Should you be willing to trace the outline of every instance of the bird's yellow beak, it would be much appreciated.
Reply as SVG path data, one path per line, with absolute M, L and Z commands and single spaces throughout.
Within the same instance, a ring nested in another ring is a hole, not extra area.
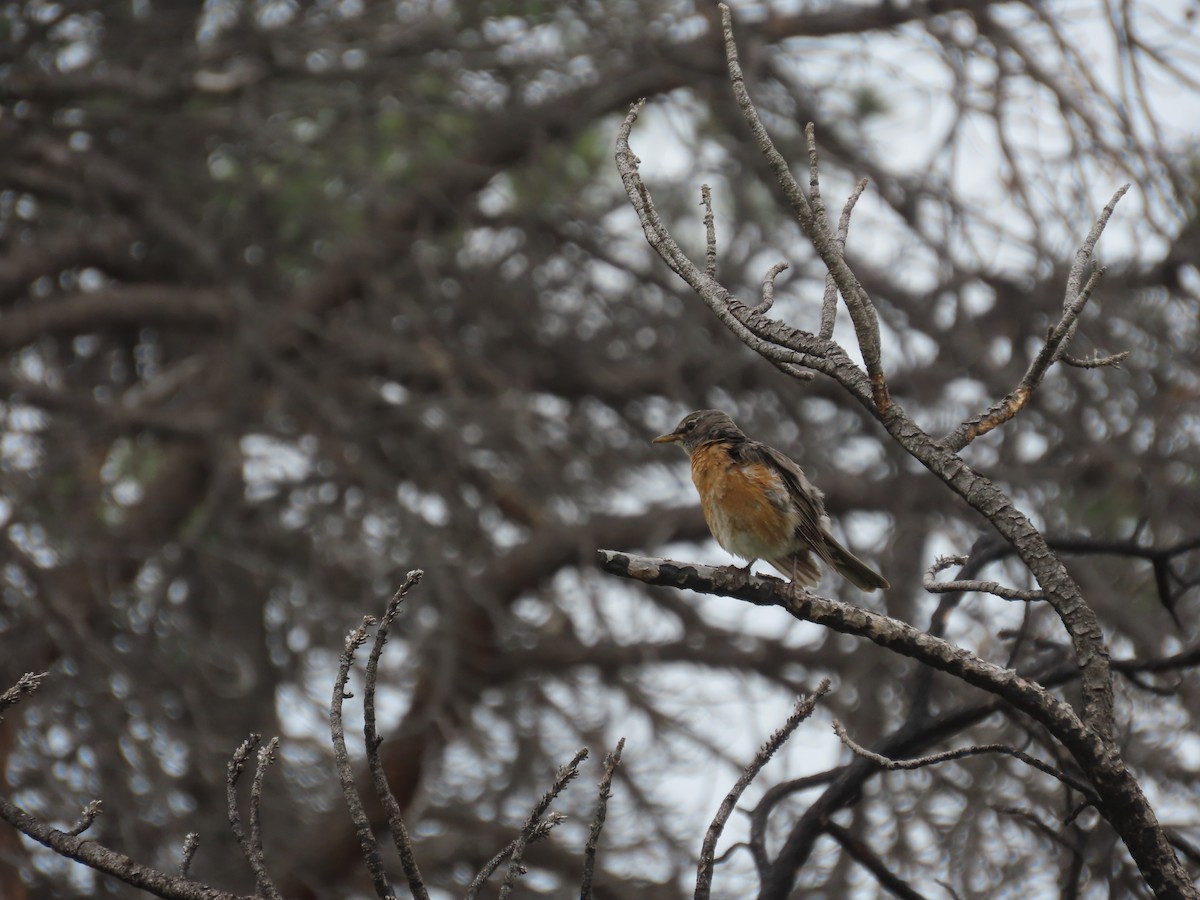
M 663 443 L 671 443 L 678 442 L 681 436 L 677 433 L 669 433 L 654 438 L 651 442 L 656 444 Z

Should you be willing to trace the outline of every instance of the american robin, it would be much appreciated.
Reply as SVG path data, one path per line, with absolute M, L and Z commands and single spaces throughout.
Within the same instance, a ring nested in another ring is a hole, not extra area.
M 817 583 L 819 574 L 813 553 L 864 592 L 890 588 L 889 582 L 844 548 L 831 534 L 831 523 L 824 509 L 823 494 L 810 483 L 798 465 L 779 451 L 747 437 L 726 413 L 719 410 L 700 410 L 687 414 L 672 432 L 654 438 L 653 443 L 678 443 L 690 456 L 692 477 L 700 495 L 703 513 L 714 538 L 727 551 L 748 561 L 747 568 L 761 558 L 803 588 Z

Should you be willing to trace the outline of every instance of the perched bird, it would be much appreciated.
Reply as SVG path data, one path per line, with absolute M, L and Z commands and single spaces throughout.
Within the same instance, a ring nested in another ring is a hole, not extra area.
M 692 477 L 699 493 L 705 519 L 715 539 L 727 551 L 748 561 L 747 568 L 761 558 L 803 588 L 817 583 L 819 574 L 813 553 L 864 592 L 890 588 L 889 582 L 843 547 L 831 534 L 831 523 L 824 509 L 823 494 L 810 483 L 798 465 L 779 451 L 747 437 L 726 413 L 719 410 L 700 410 L 687 414 L 673 431 L 653 439 L 653 443 L 678 443 L 690 456 Z

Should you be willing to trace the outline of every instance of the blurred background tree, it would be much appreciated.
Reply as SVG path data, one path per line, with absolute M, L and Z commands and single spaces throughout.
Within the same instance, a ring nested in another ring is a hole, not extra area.
M 233 890 L 253 888 L 224 825 L 224 763 L 248 731 L 283 734 L 282 768 L 266 799 L 268 857 L 288 897 L 345 897 L 366 886 L 356 841 L 331 776 L 325 710 L 343 633 L 382 606 L 409 567 L 429 573 L 396 628 L 384 693 L 385 759 L 429 883 L 453 896 L 510 836 L 553 771 L 583 742 L 597 754 L 626 735 L 596 889 L 611 897 L 676 897 L 686 892 L 703 829 L 726 785 L 800 694 L 830 673 L 836 688 L 759 785 L 827 770 L 845 756 L 820 719 L 834 713 L 864 742 L 903 722 L 913 667 L 875 648 L 731 602 L 613 583 L 592 569 L 595 547 L 630 547 L 722 561 L 701 520 L 682 456 L 647 444 L 692 407 L 722 406 L 752 435 L 793 454 L 822 488 L 849 544 L 893 583 L 885 598 L 857 599 L 925 628 L 937 602 L 921 589 L 921 574 L 940 552 L 970 550 L 980 523 L 920 472 L 828 383 L 798 385 L 756 360 L 651 258 L 611 162 L 612 137 L 630 101 L 655 97 L 640 125 L 655 137 L 643 171 L 674 231 L 703 253 L 698 184 L 712 184 L 721 236 L 720 277 L 752 299 L 766 266 L 787 259 L 776 314 L 815 329 L 825 275 L 785 210 L 730 97 L 712 8 L 681 2 L 213 2 L 11 3 L 0 17 L 0 414 L 0 518 L 4 522 L 1 681 L 49 669 L 43 690 L 0 724 L 5 791 L 31 812 L 65 821 L 96 796 L 107 806 L 93 833 L 142 861 L 172 869 L 187 830 L 202 835 L 193 875 Z M 763 114 L 789 159 L 803 161 L 803 124 L 815 121 L 829 198 L 870 177 L 846 251 L 880 311 L 892 391 L 933 430 L 949 427 L 1014 386 L 1059 306 L 1070 252 L 1117 184 L 1134 182 L 1100 248 L 1110 269 L 1075 346 L 1132 353 L 1120 371 L 1055 370 L 1031 410 L 965 451 L 1054 536 L 1162 548 L 1200 535 L 1200 408 L 1195 137 L 1200 91 L 1194 4 L 950 0 L 923 4 L 736 4 L 743 61 Z M 1084 817 L 1062 827 L 1063 794 L 1017 763 L 987 759 L 873 780 L 842 822 L 924 892 L 994 897 L 997 889 L 1138 892 L 1138 877 L 1104 825 Z M 1129 554 L 1087 554 L 1069 562 L 1121 658 L 1155 659 L 1190 645 L 1200 559 L 1181 553 L 1165 568 Z M 1128 757 L 1167 820 L 1197 843 L 1198 675 L 1177 671 L 1120 684 Z M 1024 628 L 1022 665 L 1062 654 L 1058 622 L 1044 610 L 975 597 L 952 611 L 947 636 L 991 659 L 1009 660 L 1008 630 Z M 127 894 L 127 890 L 0 830 L 0 894 L 10 898 Z M 529 852 L 526 893 L 569 893 L 593 797 L 577 792 L 575 821 Z M 799 878 L 812 897 L 875 896 L 876 886 L 833 841 L 824 841 Z M 960 739 L 1039 744 L 1037 728 L 1003 712 L 964 725 Z M 718 897 L 753 893 L 753 865 L 737 851 L 717 870 Z M 948 711 L 980 697 L 935 677 L 930 709 Z M 1037 822 L 1060 828 L 1072 849 L 1048 852 Z

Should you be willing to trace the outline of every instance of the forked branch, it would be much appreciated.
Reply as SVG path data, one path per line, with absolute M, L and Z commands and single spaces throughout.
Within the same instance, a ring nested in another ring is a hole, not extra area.
M 428 895 L 413 852 L 411 840 L 402 816 L 401 808 L 388 783 L 379 748 L 383 739 L 377 735 L 375 702 L 379 662 L 388 637 L 389 630 L 407 594 L 423 577 L 423 570 L 416 569 L 407 573 L 406 579 L 390 600 L 376 631 L 375 639 L 367 663 L 364 691 L 364 739 L 368 764 L 375 792 L 381 803 L 414 900 L 428 900 Z
M 346 690 L 356 651 L 368 640 L 368 629 L 376 623 L 375 617 L 365 616 L 359 626 L 347 635 L 335 682 L 330 711 L 331 737 L 334 749 L 335 764 L 342 788 L 344 800 L 350 813 L 360 843 L 360 847 L 377 895 L 382 898 L 392 896 L 392 890 L 384 868 L 378 842 L 355 783 L 353 768 L 346 744 L 342 711 L 345 699 L 354 696 Z
M 937 581 L 935 576 L 941 571 L 955 565 L 966 565 L 972 557 L 965 555 L 940 556 L 927 571 L 923 580 L 925 590 L 932 593 L 983 592 L 1008 600 L 1029 601 L 1046 599 L 1041 591 L 1033 590 L 1021 590 L 1005 586 L 995 582 L 974 579 L 943 581 Z
M 956 453 L 974 440 L 1010 420 L 1026 406 L 1052 365 L 1061 361 L 1068 365 L 1087 368 L 1118 365 L 1129 353 L 1120 353 L 1105 357 L 1095 356 L 1089 360 L 1080 360 L 1068 355 L 1067 350 L 1076 331 L 1078 320 L 1100 279 L 1106 271 L 1103 267 L 1095 268 L 1084 282 L 1084 273 L 1094 254 L 1095 247 L 1117 204 L 1131 186 L 1127 183 L 1117 191 L 1098 217 L 1076 254 L 1068 276 L 1062 314 L 1058 323 L 1049 329 L 1044 343 L 1015 389 L 987 410 L 962 423 L 954 432 L 943 438 L 942 445 Z
M 228 765 L 226 783 L 228 820 L 241 850 L 255 877 L 257 894 L 272 900 L 280 900 L 280 895 L 267 873 L 261 835 L 261 827 L 259 811 L 265 770 L 278 743 L 278 738 L 272 739 L 265 753 L 260 753 L 251 792 L 251 832 L 249 837 L 242 826 L 237 793 L 237 786 L 244 768 L 252 752 L 260 743 L 261 735 L 251 734 L 235 751 Z
M 508 866 L 499 895 L 500 900 L 506 900 L 511 894 L 518 876 L 525 873 L 522 863 L 525 847 L 545 828 L 544 817 L 549 806 L 570 781 L 577 777 L 579 764 L 588 757 L 588 748 L 581 748 L 569 762 L 559 769 L 551 787 L 534 806 L 521 831 L 512 843 Z
M 735 299 L 726 288 L 692 262 L 682 250 L 662 221 L 651 196 L 639 175 L 640 161 L 630 148 L 629 140 L 632 129 L 644 105 L 644 101 L 638 101 L 631 108 L 618 133 L 615 158 L 626 192 L 642 226 L 647 241 L 659 256 L 709 307 L 723 324 L 749 347 L 777 366 L 804 367 L 828 371 L 821 358 L 825 350 L 814 338 L 810 345 L 801 351 L 785 347 L 759 336 L 735 314 L 735 308 L 748 306 Z M 708 247 L 715 247 L 715 237 L 710 233 Z
M 844 241 L 839 243 L 837 234 L 830 228 L 819 189 L 818 160 L 814 130 L 811 125 L 806 129 L 810 174 L 810 187 L 807 196 L 796 181 L 786 160 L 776 147 L 762 122 L 746 87 L 733 32 L 731 10 L 723 2 L 720 7 L 728 74 L 734 95 L 756 145 L 766 159 L 798 221 L 840 292 L 846 304 L 871 384 L 874 402 L 880 413 L 888 410 L 890 400 L 882 364 L 878 317 L 871 300 L 846 262 L 843 255 Z M 848 212 L 843 216 L 848 223 Z

